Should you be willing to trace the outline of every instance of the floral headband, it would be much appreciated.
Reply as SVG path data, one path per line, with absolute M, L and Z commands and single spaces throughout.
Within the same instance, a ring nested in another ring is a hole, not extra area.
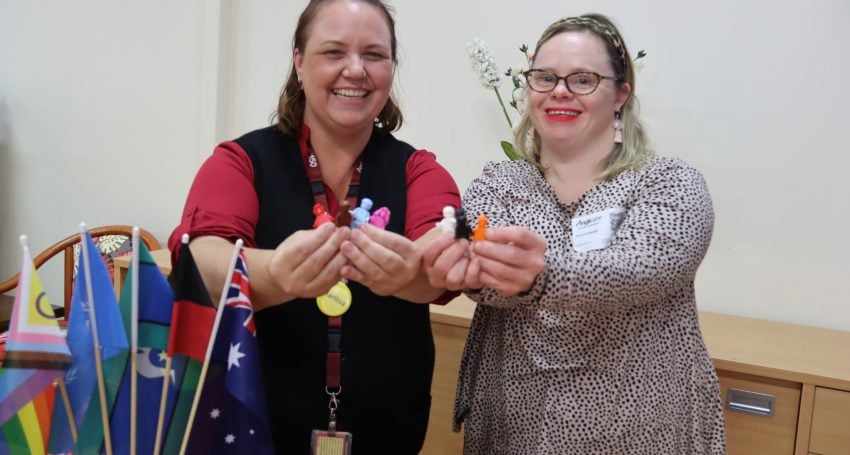
M 573 25 L 585 27 L 604 37 L 617 51 L 624 68 L 628 67 L 625 47 L 619 34 L 609 25 L 587 16 L 579 16 L 577 17 L 570 17 L 564 18 L 551 25 L 550 29 Z

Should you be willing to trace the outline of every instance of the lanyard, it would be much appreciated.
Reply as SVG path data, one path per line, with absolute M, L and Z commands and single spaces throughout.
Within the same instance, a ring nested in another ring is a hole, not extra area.
M 302 151 L 302 156 L 305 168 L 310 184 L 315 203 L 320 204 L 331 214 L 332 208 L 328 202 L 326 188 L 321 175 L 320 164 L 315 154 L 311 148 L 307 145 L 307 149 Z M 354 169 L 346 196 L 349 207 L 353 210 L 356 206 L 359 190 L 359 186 L 362 169 L 362 158 L 358 157 L 355 163 Z M 334 195 L 338 198 L 340 195 Z
M 331 397 L 331 415 L 334 416 L 337 403 L 337 396 L 341 391 L 340 377 L 341 373 L 341 350 L 342 316 L 328 317 L 328 347 L 326 365 L 326 391 Z M 329 214 L 332 210 L 328 203 L 326 187 L 322 179 L 320 164 L 311 146 L 302 143 L 302 157 L 313 195 L 315 203 L 320 204 L 327 208 Z M 354 165 L 354 169 L 346 196 L 346 200 L 352 209 L 356 207 L 362 170 L 362 158 L 358 157 Z

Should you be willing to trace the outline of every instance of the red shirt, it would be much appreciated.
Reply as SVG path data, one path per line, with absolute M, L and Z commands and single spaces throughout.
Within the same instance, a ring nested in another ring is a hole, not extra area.
M 256 247 L 254 235 L 259 211 L 258 199 L 254 185 L 253 167 L 245 151 L 236 142 L 228 141 L 220 144 L 200 168 L 191 186 L 180 222 L 169 238 L 168 245 L 174 259 L 180 246 L 182 234 L 188 233 L 191 238 L 208 235 L 218 236 L 233 241 L 241 237 L 246 247 Z M 447 205 L 460 206 L 460 195 L 456 184 L 448 172 L 437 162 L 434 154 L 425 150 L 418 150 L 411 155 L 406 166 L 407 186 L 404 236 L 414 241 L 435 226 L 442 218 L 442 208 Z M 336 198 L 331 189 L 326 185 L 329 213 L 334 213 L 338 210 Z M 303 128 L 299 143 L 303 157 L 307 154 L 308 128 Z M 442 297 L 439 303 L 445 303 Z

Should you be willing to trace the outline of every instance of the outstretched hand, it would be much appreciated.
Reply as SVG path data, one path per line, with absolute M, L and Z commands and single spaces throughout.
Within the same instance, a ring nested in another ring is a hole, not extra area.
M 313 298 L 326 293 L 341 278 L 341 270 L 348 260 L 340 251 L 340 246 L 351 236 L 351 230 L 346 227 L 337 228 L 333 223 L 325 223 L 316 229 L 298 231 L 288 237 L 277 247 L 268 263 L 268 272 L 277 285 L 286 293 L 301 298 Z
M 348 263 L 341 268 L 341 274 L 344 278 L 364 284 L 375 294 L 385 296 L 394 295 L 411 282 L 420 271 L 421 253 L 419 247 L 412 241 L 401 235 L 380 229 L 369 224 L 362 224 L 352 230 L 350 238 L 342 242 L 340 250 Z
M 479 277 L 479 263 L 470 260 L 470 242 L 465 239 L 458 240 L 451 234 L 443 233 L 427 245 L 423 252 L 422 264 L 432 287 L 451 290 L 474 289 L 482 287 Z
M 483 285 L 494 288 L 505 295 L 513 295 L 529 290 L 532 286 L 537 276 L 545 268 L 545 260 L 544 256 L 547 244 L 543 237 L 523 227 L 515 226 L 487 229 L 487 239 L 473 242 L 472 250 L 473 256 L 472 263 L 476 263 L 480 270 L 480 280 Z

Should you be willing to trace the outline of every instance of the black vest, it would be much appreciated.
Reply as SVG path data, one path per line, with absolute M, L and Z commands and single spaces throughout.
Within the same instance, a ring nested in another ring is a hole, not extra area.
M 377 296 L 359 283 L 349 282 L 354 299 L 351 308 L 343 317 L 341 347 L 342 354 L 340 407 L 338 411 L 338 430 L 352 432 L 354 454 L 382 453 L 394 446 L 401 449 L 395 453 L 417 453 L 424 439 L 430 406 L 430 389 L 434 363 L 434 347 L 430 326 L 428 305 L 410 303 L 396 298 Z M 324 390 L 326 378 L 327 317 L 320 313 L 314 299 L 300 299 L 258 312 L 255 317 L 272 430 L 279 453 L 308 454 L 310 430 L 328 428 L 328 396 Z M 235 141 L 244 149 L 252 163 L 259 206 L 256 240 L 258 248 L 273 249 L 296 230 L 312 229 L 314 200 L 296 138 L 284 134 L 273 126 L 245 134 Z M 389 207 L 392 216 L 387 229 L 403 235 L 406 209 L 406 163 L 414 149 L 390 135 L 374 132 L 364 151 L 359 197 L 371 197 L 375 207 Z

